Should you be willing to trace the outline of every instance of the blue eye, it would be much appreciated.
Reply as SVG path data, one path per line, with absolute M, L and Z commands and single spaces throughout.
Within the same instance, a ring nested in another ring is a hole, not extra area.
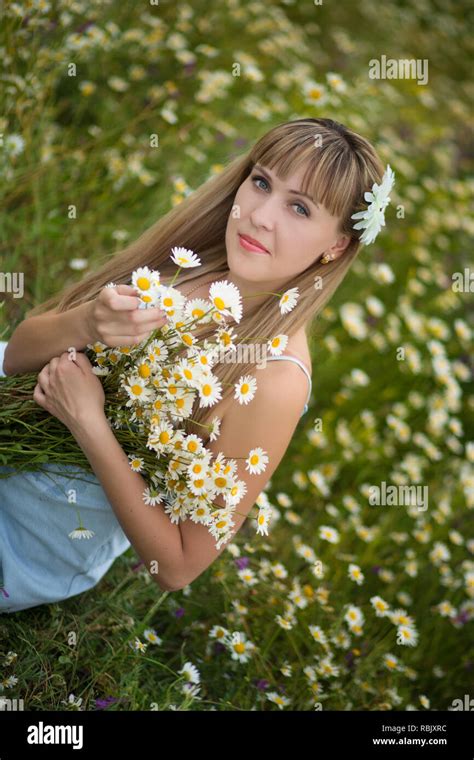
M 260 181 L 264 182 L 268 187 L 268 183 L 267 181 L 264 177 L 256 175 L 252 175 L 251 179 L 254 184 Z M 296 202 L 290 205 L 294 206 L 298 206 L 304 210 L 304 216 L 309 217 L 310 215 L 309 211 L 308 210 L 303 204 Z M 302 215 L 298 213 L 297 215 L 301 216 Z M 257 184 L 256 187 L 258 187 Z

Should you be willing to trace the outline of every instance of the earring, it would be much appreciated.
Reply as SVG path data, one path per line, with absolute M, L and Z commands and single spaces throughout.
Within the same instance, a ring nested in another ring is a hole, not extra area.
M 326 253 L 320 260 L 322 264 L 326 264 L 330 261 L 334 259 L 334 255 L 332 254 L 328 254 Z

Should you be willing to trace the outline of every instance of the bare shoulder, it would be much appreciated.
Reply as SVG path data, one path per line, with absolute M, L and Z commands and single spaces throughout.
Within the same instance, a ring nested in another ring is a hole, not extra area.
M 305 331 L 302 329 L 295 334 L 290 336 L 284 353 L 290 353 L 302 360 L 311 375 L 312 375 L 312 366 L 311 353 L 309 348 L 308 341 Z

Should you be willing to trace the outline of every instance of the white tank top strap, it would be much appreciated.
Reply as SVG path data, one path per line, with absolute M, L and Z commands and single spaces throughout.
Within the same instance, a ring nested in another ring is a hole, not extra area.
M 309 386 L 307 398 L 304 409 L 301 416 L 307 412 L 312 389 L 312 381 L 311 376 L 307 368 L 303 362 L 297 357 L 287 354 L 283 354 L 278 356 L 268 356 L 266 360 L 288 360 L 292 361 L 300 366 L 305 373 L 307 377 L 309 382 Z

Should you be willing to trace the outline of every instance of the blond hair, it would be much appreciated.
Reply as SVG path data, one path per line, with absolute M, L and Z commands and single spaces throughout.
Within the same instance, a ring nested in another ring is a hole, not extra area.
M 367 206 L 364 195 L 375 182 L 380 183 L 384 170 L 381 160 L 368 140 L 335 121 L 323 118 L 303 118 L 282 123 L 269 130 L 244 154 L 234 159 L 218 174 L 210 178 L 124 249 L 108 256 L 109 260 L 87 275 L 81 282 L 73 284 L 30 311 L 29 317 L 55 307 L 57 312 L 62 312 L 95 298 L 108 282 L 129 284 L 133 270 L 145 266 L 159 270 L 161 279 L 164 283 L 176 273 L 176 265 L 169 259 L 172 246 L 183 246 L 194 251 L 202 262 L 200 267 L 182 270 L 176 287 L 208 273 L 221 280 L 228 271 L 225 235 L 228 218 L 238 189 L 257 162 L 275 170 L 278 177 L 284 180 L 301 166 L 305 166 L 302 191 L 309 193 L 316 203 L 323 204 L 331 215 L 340 217 L 339 234 L 350 236 L 350 242 L 340 257 L 326 265 L 317 260 L 286 282 L 284 290 L 297 287 L 299 295 L 297 306 L 288 314 L 281 315 L 276 296 L 270 295 L 258 306 L 252 307 L 251 300 L 246 301 L 242 318 L 234 330 L 241 342 L 263 343 L 280 333 L 291 335 L 307 322 L 308 333 L 318 316 L 344 278 L 360 249 L 360 230 L 354 230 L 351 215 Z M 243 374 L 252 374 L 252 363 L 217 363 L 212 369 L 223 385 L 223 398 L 233 391 L 233 385 Z M 197 399 L 191 417 L 205 425 L 213 416 L 213 408 L 200 408 Z M 199 328 L 199 338 L 212 337 L 218 325 L 211 323 Z M 196 427 L 188 419 L 184 424 L 188 432 L 202 432 L 202 427 Z M 315 277 L 322 277 L 323 287 L 315 290 Z

